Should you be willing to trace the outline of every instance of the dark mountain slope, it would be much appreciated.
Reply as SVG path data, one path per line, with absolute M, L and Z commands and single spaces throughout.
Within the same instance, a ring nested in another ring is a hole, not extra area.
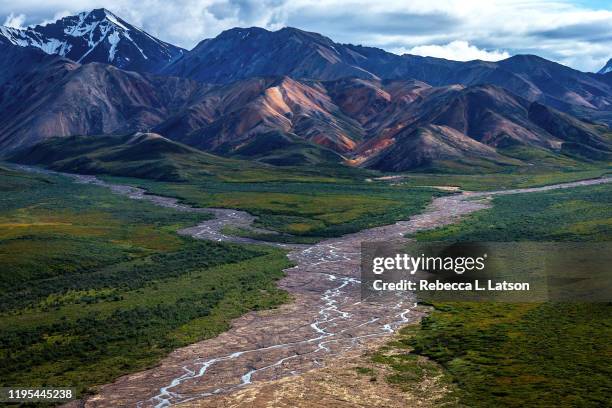
M 528 100 L 536 100 L 559 109 L 567 110 L 574 106 L 580 106 L 586 108 L 608 110 L 612 109 L 612 90 L 607 84 L 590 75 L 534 55 L 519 55 L 497 62 L 498 67 L 509 71 L 523 78 L 539 90 L 541 94 Z M 521 96 L 520 91 L 512 89 L 507 84 L 490 82 L 504 87 Z
M 351 77 L 373 78 L 376 76 L 360 68 L 358 62 L 363 56 L 335 43 L 328 38 L 321 35 L 292 28 L 285 28 L 275 32 L 271 32 L 261 28 L 254 27 L 250 28 L 236 28 L 225 31 L 215 38 L 202 41 L 192 50 L 163 70 L 165 74 L 181 76 L 213 83 L 226 83 L 247 78 L 261 76 L 290 76 L 295 78 L 332 79 Z
M 13 81 L 15 77 L 27 71 L 32 72 L 35 70 L 43 71 L 52 64 L 67 65 L 73 64 L 69 61 L 53 55 L 49 55 L 34 47 L 24 47 L 16 46 L 8 42 L 2 42 L 0 36 L 0 54 L 3 56 L 0 59 L 0 85 Z M 0 92 L 0 99 L 5 96 Z M 15 85 L 18 85 L 18 80 L 15 80 Z
M 545 106 L 519 97 L 502 88 L 490 85 L 433 87 L 418 81 L 384 81 L 352 78 L 332 81 L 304 81 L 284 78 L 258 78 L 240 81 L 212 89 L 194 104 L 156 127 L 156 131 L 171 138 L 217 154 L 263 157 L 275 150 L 274 157 L 283 151 L 281 162 L 288 162 L 288 149 L 298 149 L 299 143 L 311 143 L 332 150 L 348 159 L 351 164 L 380 168 L 384 160 L 375 159 L 379 154 L 390 159 L 394 154 L 415 155 L 409 159 L 397 157 L 396 164 L 385 163 L 385 167 L 398 169 L 405 165 L 423 166 L 427 160 L 458 158 L 463 153 L 476 166 L 494 167 L 521 164 L 517 160 L 502 156 L 494 150 L 520 146 L 549 151 L 553 154 L 571 153 L 569 143 L 578 143 L 582 158 L 601 160 L 609 155 L 610 143 L 602 137 L 600 129 L 548 107 L 541 113 L 538 107 Z M 483 156 L 484 161 L 474 162 L 474 156 Z M 445 154 L 437 157 L 436 149 Z M 418 144 L 411 139 L 418 137 Z
M 412 130 L 408 129 L 397 135 L 393 144 L 376 155 L 368 159 L 363 165 L 367 167 L 385 171 L 404 171 L 409 170 L 432 171 L 454 171 L 471 173 L 475 170 L 490 170 L 497 171 L 503 167 L 518 166 L 522 165 L 520 161 L 501 155 L 493 148 L 477 141 L 454 129 L 446 126 L 429 125 Z
M 549 148 L 554 146 L 556 139 L 553 135 L 546 134 L 534 124 L 529 122 L 528 110 L 531 103 L 523 98 L 517 97 L 500 88 L 492 86 L 473 86 L 443 95 L 446 99 L 436 102 L 436 106 L 424 111 L 419 120 L 420 123 L 431 123 L 450 127 L 479 141 L 494 147 L 518 143 L 536 145 Z
M 598 71 L 598 74 L 606 74 L 612 72 L 612 58 L 610 58 L 606 64 Z
M 418 80 L 387 80 L 360 78 L 343 78 L 328 81 L 298 80 L 288 76 L 250 78 L 226 84 L 208 85 L 184 78 L 155 76 L 122 70 L 112 66 L 95 63 L 81 65 L 56 56 L 29 55 L 31 49 L 18 47 L 24 66 L 32 58 L 38 62 L 21 72 L 12 72 L 0 87 L 0 149 L 6 151 L 29 146 L 54 136 L 115 134 L 152 130 L 170 139 L 220 155 L 254 159 L 275 164 L 314 164 L 345 159 L 351 164 L 385 169 L 438 168 L 447 167 L 450 160 L 486 169 L 525 164 L 515 158 L 502 157 L 510 149 L 537 149 L 551 155 L 567 155 L 583 160 L 607 160 L 610 154 L 610 140 L 602 136 L 606 128 L 582 121 L 537 102 L 519 96 L 502 87 L 490 85 L 463 86 L 457 85 L 435 87 Z M 557 74 L 554 65 L 539 74 L 551 73 L 571 83 L 572 70 Z M 490 68 L 488 63 L 473 63 L 486 70 Z M 494 64 L 494 74 L 506 70 Z M 535 76 L 538 72 L 534 66 L 530 71 Z
M 609 139 L 604 138 L 596 127 L 580 121 L 566 114 L 557 111 L 539 103 L 531 103 L 529 110 L 529 120 L 536 124 L 549 133 L 558 137 L 563 140 L 561 147 L 562 151 L 570 155 L 592 159 L 603 160 L 609 160 L 612 156 L 612 147 Z
M 455 160 L 458 164 L 472 162 L 474 166 L 483 166 L 482 162 L 474 163 L 475 155 L 490 162 L 485 166 L 517 164 L 516 160 L 499 157 L 506 149 L 515 148 L 543 150 L 556 155 L 567 154 L 576 158 L 595 160 L 610 160 L 612 149 L 610 141 L 604 137 L 598 127 L 589 124 L 536 102 L 531 102 L 510 93 L 502 88 L 488 85 L 463 88 L 458 86 L 426 89 L 407 107 L 398 108 L 393 103 L 383 111 L 385 116 L 392 119 L 378 122 L 382 125 L 372 130 L 372 136 L 359 146 L 353 163 L 379 169 L 403 170 L 434 166 L 437 160 Z M 492 154 L 486 147 L 496 149 L 498 153 Z M 466 137 L 477 143 L 468 143 Z

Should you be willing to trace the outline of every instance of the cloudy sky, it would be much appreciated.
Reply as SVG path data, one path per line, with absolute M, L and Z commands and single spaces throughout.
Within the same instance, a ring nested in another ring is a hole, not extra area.
M 213 37 L 227 28 L 257 26 L 272 29 L 290 26 L 321 33 L 338 42 L 377 46 L 396 53 L 409 53 L 461 60 L 479 59 L 498 60 L 518 53 L 533 53 L 584 71 L 598 71 L 612 55 L 612 0 L 495 0 L 477 1 L 455 0 L 388 0 L 384 2 L 361 0 L 176 0 L 0 0 L 0 22 L 16 27 L 52 21 L 63 16 L 95 8 L 104 7 L 161 39 L 189 49 L 205 38 Z

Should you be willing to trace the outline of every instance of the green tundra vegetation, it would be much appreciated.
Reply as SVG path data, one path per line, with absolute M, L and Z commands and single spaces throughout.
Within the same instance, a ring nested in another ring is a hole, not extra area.
M 151 134 L 118 136 L 79 136 L 51 139 L 32 148 L 15 154 L 11 160 L 27 164 L 41 165 L 62 171 L 109 176 L 120 182 L 139 185 L 154 193 L 176 197 L 187 203 L 204 207 L 211 206 L 237 208 L 259 216 L 256 226 L 271 230 L 282 234 L 255 235 L 251 232 L 232 229 L 225 231 L 233 234 L 280 241 L 309 242 L 403 219 L 421 210 L 434 194 L 443 194 L 430 186 L 457 186 L 469 190 L 481 190 L 544 185 L 602 176 L 611 170 L 606 162 L 578 161 L 569 157 L 533 148 L 517 147 L 508 148 L 506 154 L 528 162 L 528 166 L 510 166 L 502 171 L 488 174 L 404 174 L 398 179 L 380 178 L 382 173 L 342 165 L 335 160 L 322 160 L 307 165 L 289 166 L 283 161 L 282 166 L 274 166 L 260 161 L 218 157 L 179 143 Z M 128 175 L 139 178 L 120 179 Z
M 206 213 L 181 212 L 118 196 L 103 188 L 75 183 L 66 177 L 29 173 L 0 167 L 0 189 L 5 192 L 0 201 L 0 385 L 76 385 L 80 394 L 88 392 L 93 385 L 108 382 L 121 375 L 153 365 L 172 349 L 215 335 L 227 329 L 230 320 L 252 310 L 274 307 L 287 300 L 287 294 L 277 289 L 275 282 L 289 264 L 284 251 L 264 245 L 241 245 L 201 241 L 177 235 L 177 230 L 208 218 Z M 262 217 L 259 225 L 284 233 L 268 237 L 283 240 L 311 241 L 409 217 L 422 209 L 434 194 L 435 190 L 366 182 L 362 174 L 332 169 L 323 175 L 271 170 L 275 178 L 253 183 L 232 181 L 215 176 L 197 177 L 198 181 L 165 182 L 131 178 L 110 177 L 113 181 L 143 186 L 154 192 L 180 197 L 185 201 L 202 206 L 220 206 L 246 209 Z
M 340 235 L 379 225 L 387 224 L 402 219 L 422 210 L 434 195 L 447 194 L 433 187 L 440 186 L 457 186 L 467 190 L 491 190 L 508 188 L 531 187 L 600 177 L 610 173 L 607 167 L 582 165 L 572 171 L 541 171 L 502 173 L 483 175 L 462 175 L 408 174 L 393 178 L 379 179 L 380 175 L 366 174 L 359 170 L 334 173 L 334 179 L 330 180 L 329 170 L 319 169 L 320 173 L 310 179 L 293 180 L 281 179 L 252 182 L 227 181 L 212 178 L 202 179 L 192 179 L 179 183 L 157 182 L 144 179 L 108 178 L 114 181 L 137 185 L 157 194 L 175 197 L 189 204 L 205 207 L 226 207 L 242 209 L 258 216 L 256 226 L 282 233 L 278 235 L 257 235 L 246 231 L 228 230 L 229 233 L 269 240 L 277 240 L 297 242 L 311 242 L 327 237 Z M 284 173 L 291 174 L 292 170 L 286 169 Z M 320 179 L 326 174 L 327 179 Z
M 274 307 L 287 300 L 287 295 L 275 286 L 288 262 L 283 251 L 263 245 L 238 245 L 204 242 L 177 235 L 176 230 L 207 218 L 206 214 L 173 211 L 115 195 L 100 187 L 75 184 L 62 177 L 24 173 L 0 167 L 0 217 L 0 383 L 4 385 L 76 385 L 81 394 L 122 374 L 153 365 L 170 350 L 225 331 L 230 320 L 250 310 Z M 121 160 L 122 149 L 105 140 L 93 156 L 75 162 L 61 156 L 63 149 L 53 150 L 60 155 L 51 167 L 95 173 L 114 182 L 142 186 L 153 193 L 175 197 L 187 203 L 203 207 L 227 207 L 245 210 L 259 217 L 256 224 L 277 234 L 264 234 L 228 228 L 231 233 L 281 241 L 310 242 L 404 219 L 421 211 L 434 195 L 446 194 L 429 186 L 456 184 L 467 189 L 530 186 L 601 176 L 607 169 L 582 167 L 571 172 L 482 175 L 412 175 L 400 180 L 377 180 L 377 173 L 330 164 L 298 168 L 273 166 L 230 159 L 221 160 L 181 146 L 156 150 L 158 139 L 145 138 L 131 141 L 153 155 L 134 161 Z M 602 222 L 589 217 L 577 221 L 571 232 L 583 237 L 608 234 L 592 229 Z M 597 214 L 593 208 L 580 214 Z M 549 231 L 546 225 L 543 221 L 541 231 Z M 76 149 L 88 143 L 74 143 Z M 142 178 L 122 178 L 127 174 Z
M 93 136 L 78 136 L 51 138 L 35 146 L 15 153 L 9 157 L 10 161 L 23 164 L 45 166 L 58 171 L 86 174 L 103 174 L 136 177 L 146 179 L 179 182 L 191 180 L 212 179 L 229 182 L 236 181 L 246 182 L 287 181 L 336 181 L 335 177 L 348 174 L 367 173 L 359 170 L 355 171 L 339 165 L 330 163 L 317 166 L 296 168 L 291 166 L 281 171 L 277 167 L 251 160 L 240 160 L 216 156 L 154 134 L 141 133 L 128 135 L 114 136 L 99 135 Z
M 278 290 L 275 283 L 289 263 L 283 251 L 266 246 L 249 246 L 199 241 L 177 235 L 175 230 L 208 218 L 207 214 L 176 211 L 115 195 L 103 188 L 76 184 L 62 177 L 21 173 L 0 167 L 0 281 L 0 385 L 5 386 L 75 386 L 80 394 L 87 392 L 92 385 L 108 382 L 123 374 L 153 365 L 170 350 L 217 334 L 227 329 L 230 321 L 248 311 L 274 307 L 287 300 L 287 294 Z
M 504 189 L 536 187 L 554 184 L 563 183 L 612 175 L 612 169 L 608 166 L 589 166 L 573 170 L 555 171 L 524 170 L 482 174 L 422 174 L 418 173 L 404 174 L 398 177 L 393 183 L 407 187 L 442 186 L 450 186 L 457 187 L 467 191 L 490 191 Z
M 594 407 L 609 406 L 612 387 L 612 303 L 530 303 L 526 304 L 447 302 L 431 304 L 432 311 L 420 324 L 403 328 L 396 340 L 377 352 L 373 357 L 374 361 L 390 365 L 392 371 L 387 380 L 407 388 L 429 375 L 443 375 L 451 391 L 448 400 L 465 406 L 484 407 Z M 611 188 L 609 184 L 537 193 L 494 197 L 492 208 L 474 214 L 460 223 L 416 235 L 419 240 L 486 241 L 575 241 L 591 242 L 608 241 L 612 238 Z M 429 362 L 423 362 L 422 356 L 429 358 Z
M 176 197 L 188 203 L 202 207 L 224 207 L 245 210 L 260 217 L 257 226 L 283 233 L 257 237 L 284 241 L 311 242 L 324 237 L 335 236 L 406 218 L 422 209 L 431 198 L 435 190 L 366 182 L 368 178 L 378 176 L 377 172 L 345 166 L 335 162 L 326 161 L 306 166 L 287 166 L 279 167 L 253 160 L 242 160 L 215 156 L 176 142 L 151 134 L 120 136 L 79 136 L 52 139 L 14 155 L 11 160 L 25 164 L 42 165 L 58 171 L 132 178 L 116 181 L 144 187 L 153 193 Z M 229 230 L 236 234 L 253 236 L 247 231 Z
M 434 241 L 491 242 L 538 241 L 609 241 L 612 237 L 612 211 L 610 205 L 612 201 L 612 188 L 609 183 L 600 185 L 554 190 L 544 192 L 514 195 L 494 196 L 491 208 L 475 213 L 460 223 L 433 230 L 420 232 L 415 236 L 420 240 Z
M 230 232 L 270 240 L 280 240 L 298 242 L 312 242 L 326 237 L 337 236 L 367 228 L 390 223 L 403 219 L 407 219 L 424 208 L 434 195 L 443 194 L 431 188 L 418 188 L 369 182 L 362 178 L 342 178 L 332 182 L 324 182 L 314 179 L 309 182 L 281 181 L 267 182 L 225 182 L 211 179 L 178 183 L 158 182 L 140 179 L 106 178 L 114 182 L 137 185 L 155 194 L 176 197 L 189 204 L 201 207 L 220 207 L 241 209 L 259 217 L 254 226 L 282 233 L 278 235 L 255 235 L 246 231 L 231 230 Z

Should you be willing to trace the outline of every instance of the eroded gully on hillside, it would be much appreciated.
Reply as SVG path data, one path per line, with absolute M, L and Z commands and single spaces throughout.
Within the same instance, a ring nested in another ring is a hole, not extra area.
M 274 310 L 251 312 L 233 321 L 231 329 L 215 337 L 176 350 L 151 369 L 121 377 L 114 382 L 99 388 L 98 393 L 85 401 L 69 404 L 91 407 L 135 406 L 140 407 L 164 407 L 188 401 L 201 400 L 242 389 L 250 384 L 299 374 L 311 369 L 332 363 L 334 358 L 357 352 L 395 332 L 398 328 L 421 318 L 422 312 L 416 310 L 415 299 L 402 295 L 392 307 L 360 301 L 360 247 L 362 241 L 390 241 L 405 240 L 404 235 L 457 222 L 463 216 L 487 207 L 489 196 L 534 192 L 612 182 L 611 177 L 533 188 L 458 194 L 435 198 L 422 213 L 394 224 L 370 229 L 310 245 L 264 244 L 281 246 L 289 250 L 288 256 L 296 266 L 285 269 L 286 276 L 277 285 L 291 294 L 294 301 Z M 254 240 L 226 235 L 221 230 L 227 226 L 248 228 L 255 218 L 245 212 L 228 209 L 201 209 L 180 204 L 176 199 L 146 194 L 144 189 L 108 183 L 93 176 L 67 175 L 79 182 L 109 188 L 115 193 L 182 211 L 198 211 L 213 212 L 215 218 L 178 232 L 199 239 L 243 243 L 263 243 Z

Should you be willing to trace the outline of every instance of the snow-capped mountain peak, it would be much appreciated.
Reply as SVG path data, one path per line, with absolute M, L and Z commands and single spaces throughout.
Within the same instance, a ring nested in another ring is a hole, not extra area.
M 164 42 L 135 27 L 106 9 L 95 9 L 88 12 L 83 12 L 73 16 L 67 16 L 53 23 L 20 29 L 5 27 L 0 27 L 0 38 L 19 46 L 31 46 L 39 48 L 48 54 L 57 54 L 81 63 L 99 62 L 112 64 L 121 68 L 132 70 L 154 72 L 184 53 L 183 49 Z

